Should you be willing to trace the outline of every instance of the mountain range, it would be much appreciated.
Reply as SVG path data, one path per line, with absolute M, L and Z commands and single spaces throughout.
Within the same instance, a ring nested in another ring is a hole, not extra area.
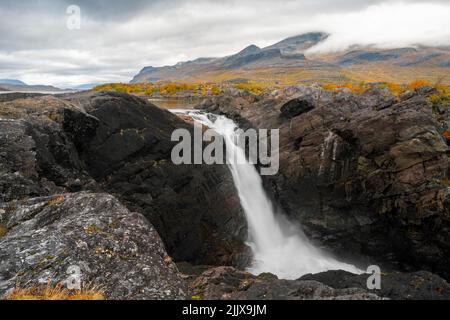
M 407 82 L 419 78 L 435 82 L 450 82 L 448 76 L 450 69 L 450 47 L 430 47 L 419 45 L 400 48 L 382 49 L 372 46 L 365 46 L 355 45 L 344 51 L 325 53 L 315 53 L 314 47 L 328 40 L 329 34 L 322 32 L 312 32 L 288 38 L 270 46 L 262 48 L 252 44 L 234 55 L 216 58 L 200 58 L 190 61 L 180 62 L 173 66 L 157 67 L 145 67 L 132 79 L 131 83 L 165 81 L 186 81 L 190 82 L 203 81 L 236 81 L 243 82 L 251 80 L 261 82 L 271 82 L 287 84 L 299 82 L 338 81 L 344 81 L 351 80 L 376 82 L 380 81 Z
M 9 91 L 32 92 L 37 92 L 35 91 L 44 92 L 54 92 L 65 91 L 61 89 L 53 86 L 45 85 L 29 85 L 24 82 L 20 80 L 14 79 L 0 79 L 0 91 Z
M 24 82 L 20 80 L 14 79 L 0 79 L 0 90 L 5 92 L 9 91 L 30 92 L 55 92 L 76 91 L 80 91 L 89 90 L 103 83 L 87 83 L 75 86 L 68 88 L 59 88 L 54 86 L 46 85 L 29 85 Z

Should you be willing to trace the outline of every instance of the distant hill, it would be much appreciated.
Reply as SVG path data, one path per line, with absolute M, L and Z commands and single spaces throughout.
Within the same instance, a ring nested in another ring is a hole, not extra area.
M 329 35 L 322 32 L 313 32 L 285 39 L 273 45 L 263 48 L 254 45 L 250 45 L 241 51 L 233 55 L 220 58 L 201 58 L 191 61 L 181 62 L 173 66 L 157 67 L 145 67 L 132 79 L 131 83 L 165 81 L 177 81 L 198 82 L 211 81 L 215 82 L 230 81 L 237 79 L 290 84 L 300 82 L 322 82 L 326 81 L 351 80 L 375 82 L 382 81 L 389 81 L 403 83 L 419 78 L 435 82 L 450 83 L 450 47 L 430 47 L 420 46 L 404 48 L 382 49 L 371 47 L 354 46 L 350 49 L 342 52 L 326 53 L 309 53 L 309 50 L 327 39 Z
M 304 53 L 308 49 L 327 39 L 330 36 L 326 33 L 320 32 L 316 32 L 312 33 L 309 33 L 296 36 L 285 39 L 271 46 L 267 47 L 267 49 L 280 49 L 283 53 L 288 54 Z
M 28 85 L 25 83 L 19 80 L 13 79 L 0 79 L 0 91 L 8 91 L 31 92 L 54 92 L 65 91 L 61 89 L 53 86 L 43 85 Z
M 27 86 L 27 84 L 19 80 L 13 79 L 0 79 L 0 85 L 10 85 L 23 86 Z

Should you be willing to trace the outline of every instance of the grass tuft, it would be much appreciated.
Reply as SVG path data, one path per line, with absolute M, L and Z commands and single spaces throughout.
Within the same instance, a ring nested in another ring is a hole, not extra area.
M 65 197 L 61 195 L 59 196 L 57 196 L 51 199 L 46 203 L 49 205 L 56 205 L 62 203 L 65 199 Z
M 6 227 L 1 224 L 0 225 L 0 238 L 6 235 L 8 231 Z
M 62 283 L 55 286 L 48 285 L 39 285 L 29 288 L 23 288 L 17 287 L 13 289 L 11 293 L 5 297 L 5 300 L 105 300 L 104 292 L 99 287 L 93 286 L 88 286 L 80 290 L 69 290 L 63 287 Z

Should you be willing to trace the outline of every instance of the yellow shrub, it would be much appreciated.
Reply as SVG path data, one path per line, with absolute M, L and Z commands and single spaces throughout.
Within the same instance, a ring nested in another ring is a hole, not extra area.
M 364 82 L 361 82 L 357 84 L 349 82 L 347 82 L 345 83 L 338 84 L 337 83 L 336 88 L 341 89 L 345 88 L 350 90 L 351 91 L 356 94 L 360 94 L 366 91 L 367 89 L 367 87 Z
M 245 90 L 257 95 L 262 93 L 264 92 L 264 88 L 261 86 L 257 84 L 250 82 L 248 83 L 237 83 L 235 86 L 235 88 L 241 90 Z
M 393 94 L 397 96 L 405 92 L 405 88 L 399 84 L 395 83 L 387 83 L 387 87 L 391 92 Z

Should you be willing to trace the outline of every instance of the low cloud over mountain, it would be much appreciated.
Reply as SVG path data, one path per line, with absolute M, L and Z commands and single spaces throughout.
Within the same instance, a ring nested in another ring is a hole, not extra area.
M 375 45 L 385 48 L 407 47 L 418 43 L 426 45 L 450 45 L 450 21 L 450 4 L 446 1 L 400 1 L 369 0 L 321 1 L 284 1 L 252 0 L 243 2 L 234 0 L 224 1 L 148 1 L 76 1 L 81 9 L 82 19 L 81 30 L 70 30 L 66 28 L 67 17 L 66 10 L 73 1 L 20 1 L 4 0 L 0 5 L 0 12 L 3 18 L 0 28 L 0 78 L 20 79 L 29 84 L 46 83 L 66 87 L 89 82 L 127 81 L 144 66 L 156 66 L 173 65 L 180 61 L 192 60 L 200 56 L 214 57 L 229 56 L 252 43 L 261 48 L 266 47 L 281 39 L 307 32 L 320 30 L 330 34 L 329 39 L 313 49 L 320 53 L 344 49 L 351 45 Z

